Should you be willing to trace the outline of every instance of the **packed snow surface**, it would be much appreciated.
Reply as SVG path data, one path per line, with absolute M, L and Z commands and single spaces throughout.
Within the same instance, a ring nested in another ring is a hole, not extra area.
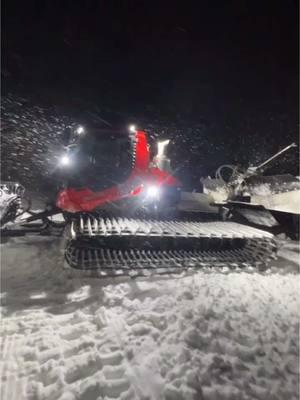
M 83 273 L 63 267 L 60 239 L 37 238 L 18 238 L 1 245 L 2 276 L 1 373 L 1 400 L 105 400 L 118 399 L 213 400 L 220 399 L 297 400 L 299 393 L 299 276 L 298 271 L 299 249 L 295 242 L 281 242 L 278 261 L 273 260 L 265 273 L 252 270 L 233 272 L 223 269 L 204 269 L 194 272 L 162 277 L 105 279 L 83 277 Z

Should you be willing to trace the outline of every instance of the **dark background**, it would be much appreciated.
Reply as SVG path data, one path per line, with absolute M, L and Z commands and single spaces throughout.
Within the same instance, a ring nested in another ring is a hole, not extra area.
M 149 132 L 151 139 L 170 137 L 174 143 L 170 150 L 176 166 L 189 187 L 197 187 L 200 177 L 212 173 L 222 163 L 240 163 L 244 165 L 261 161 L 293 141 L 298 141 L 298 90 L 299 86 L 298 47 L 299 12 L 297 0 L 267 1 L 158 1 L 66 1 L 28 1 L 2 0 L 2 129 L 1 174 L 3 179 L 18 179 L 28 185 L 49 185 L 59 149 L 59 135 L 64 126 L 70 123 L 94 120 L 101 124 L 125 124 L 132 120 Z M 298 173 L 298 155 L 292 150 L 273 171 Z

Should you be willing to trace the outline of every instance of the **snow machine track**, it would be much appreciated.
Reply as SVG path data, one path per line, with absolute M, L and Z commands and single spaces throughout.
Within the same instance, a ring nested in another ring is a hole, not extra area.
M 71 267 L 86 270 L 97 269 L 100 275 L 106 276 L 125 275 L 146 275 L 150 273 L 162 273 L 179 272 L 185 269 L 194 267 L 223 266 L 234 268 L 264 265 L 274 254 L 276 247 L 273 237 L 270 233 L 232 222 L 193 222 L 142 220 L 122 218 L 109 219 L 90 216 L 82 216 L 77 220 L 72 221 L 70 228 L 71 237 L 67 245 L 65 255 L 67 261 Z

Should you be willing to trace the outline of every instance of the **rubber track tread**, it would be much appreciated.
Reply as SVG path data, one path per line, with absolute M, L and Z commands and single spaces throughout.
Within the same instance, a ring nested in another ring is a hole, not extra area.
M 216 266 L 234 268 L 252 266 L 259 267 L 264 265 L 275 253 L 276 247 L 273 237 L 270 233 L 232 222 L 202 222 L 141 220 L 121 218 L 108 219 L 86 216 L 82 216 L 71 224 L 71 237 L 67 245 L 65 255 L 67 261 L 71 267 L 79 269 L 90 270 L 97 269 L 100 276 L 130 275 L 147 275 L 151 273 L 168 273 L 179 272 L 184 269 Z

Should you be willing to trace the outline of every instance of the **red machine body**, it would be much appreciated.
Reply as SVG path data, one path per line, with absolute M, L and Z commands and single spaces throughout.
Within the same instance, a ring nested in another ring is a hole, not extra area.
M 167 172 L 160 169 L 156 166 L 151 164 L 149 146 L 146 134 L 144 131 L 137 130 L 134 134 L 135 136 L 135 156 L 132 170 L 128 178 L 123 182 L 100 191 L 94 191 L 88 187 L 77 189 L 70 187 L 60 191 L 57 198 L 56 205 L 64 211 L 75 213 L 76 212 L 90 212 L 109 203 L 113 203 L 126 198 L 136 197 L 142 194 L 145 188 L 151 185 L 169 187 L 181 187 L 180 182 L 173 176 Z

